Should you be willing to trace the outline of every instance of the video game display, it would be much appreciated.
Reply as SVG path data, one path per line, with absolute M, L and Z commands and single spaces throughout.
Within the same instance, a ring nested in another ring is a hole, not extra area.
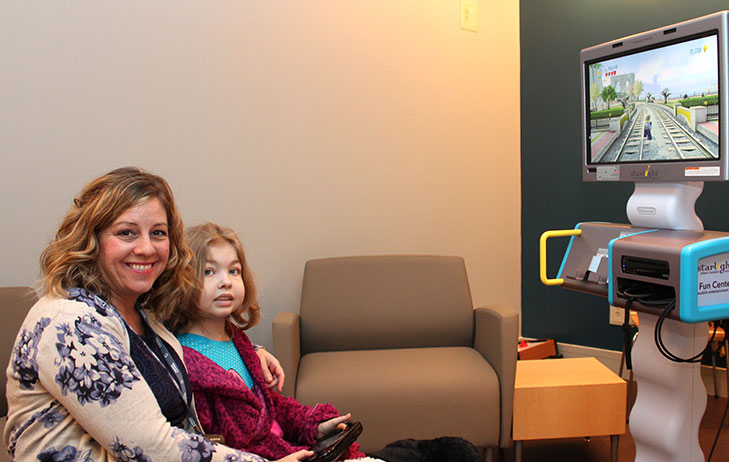
M 587 164 L 659 163 L 677 161 L 714 161 L 720 158 L 720 119 L 719 50 L 718 35 L 715 31 L 679 41 L 584 63 L 586 89 L 583 97 L 587 106 Z

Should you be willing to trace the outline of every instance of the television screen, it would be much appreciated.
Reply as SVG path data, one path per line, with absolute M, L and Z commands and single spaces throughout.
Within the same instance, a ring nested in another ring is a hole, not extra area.
M 583 50 L 581 56 L 583 71 L 583 125 L 584 179 L 592 181 L 727 181 L 725 136 L 726 90 L 726 11 Z

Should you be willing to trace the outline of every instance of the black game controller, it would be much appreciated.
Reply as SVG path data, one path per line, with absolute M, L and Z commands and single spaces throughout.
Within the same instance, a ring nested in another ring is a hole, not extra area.
M 362 432 L 363 428 L 360 422 L 347 422 L 345 429 L 335 431 L 319 440 L 309 449 L 316 454 L 308 458 L 304 459 L 304 462 L 333 462 L 347 450 Z

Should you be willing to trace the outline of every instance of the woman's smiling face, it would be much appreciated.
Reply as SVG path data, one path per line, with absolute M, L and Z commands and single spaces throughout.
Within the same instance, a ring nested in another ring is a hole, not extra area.
M 159 199 L 152 198 L 137 206 L 131 207 L 123 212 L 110 226 L 102 230 L 99 234 L 100 251 L 97 262 L 101 276 L 110 289 L 110 303 L 118 308 L 132 308 L 138 297 L 150 290 L 156 280 L 165 269 L 169 256 L 169 244 L 167 214 Z

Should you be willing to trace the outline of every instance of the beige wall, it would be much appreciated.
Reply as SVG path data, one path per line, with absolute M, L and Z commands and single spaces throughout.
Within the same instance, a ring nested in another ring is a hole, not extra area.
M 459 29 L 459 0 L 285 0 L 281 1 L 199 0 L 55 1 L 1 0 L 0 5 L 0 249 L 0 285 L 30 284 L 37 277 L 37 258 L 73 197 L 87 181 L 115 167 L 133 164 L 158 172 L 170 181 L 188 225 L 210 219 L 233 227 L 240 232 L 257 278 L 264 315 L 261 325 L 250 332 L 255 341 L 271 346 L 270 323 L 276 312 L 297 309 L 304 261 L 311 258 L 356 254 L 421 253 L 461 255 L 466 258 L 475 304 L 503 303 L 520 308 L 519 2 L 480 0 L 480 32 L 474 33 Z

